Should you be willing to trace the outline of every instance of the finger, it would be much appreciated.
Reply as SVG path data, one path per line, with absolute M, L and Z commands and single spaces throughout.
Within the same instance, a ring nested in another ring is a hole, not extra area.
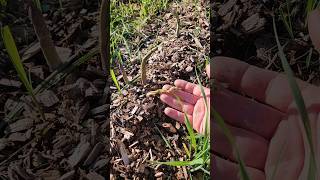
M 274 136 L 270 142 L 267 158 L 265 171 L 267 179 L 283 179 L 283 180 L 288 179 L 298 179 L 300 173 L 302 169 L 304 162 L 304 152 L 302 136 L 297 121 L 297 117 L 290 116 L 288 120 L 281 121 L 277 130 Z
M 167 107 L 166 109 L 165 107 L 164 113 L 171 118 L 176 120 L 180 122 L 180 123 L 184 123 L 185 121 L 184 113 L 181 112 L 169 107 Z M 193 117 L 191 116 L 193 115 L 188 115 L 187 113 L 187 116 L 189 120 L 191 123 L 192 124 Z
M 208 77 L 210 77 L 210 65 L 209 63 L 206 67 L 206 72 Z
M 244 162 L 246 166 L 252 167 L 264 171 L 265 162 L 268 151 L 268 141 L 261 137 L 253 133 L 240 128 L 238 128 L 231 126 L 227 126 L 233 136 L 235 140 L 235 144 L 238 148 L 240 155 Z M 213 131 L 212 131 L 214 139 L 213 147 L 213 151 L 233 161 L 237 161 L 234 149 L 221 129 L 217 125 L 213 125 Z M 258 152 L 260 153 L 253 153 Z
M 308 16 L 308 29 L 311 40 L 312 41 L 315 48 L 319 51 L 320 49 L 320 33 L 319 35 L 320 30 L 320 26 L 319 21 L 320 17 L 320 13 L 319 9 L 314 9 L 316 10 L 311 11 Z
M 214 165 L 215 169 L 211 170 L 213 171 L 213 179 L 218 179 L 233 180 L 237 180 L 241 179 L 240 177 L 239 166 L 238 164 L 231 162 L 219 157 L 219 156 L 214 155 L 213 157 Z M 250 179 L 253 180 L 264 180 L 266 179 L 264 173 L 261 171 L 254 168 L 246 167 L 246 172 L 247 170 Z
M 264 104 L 255 101 L 223 88 L 218 88 L 213 95 L 213 106 L 216 110 L 228 124 L 253 132 L 267 139 L 270 139 L 274 133 L 279 123 L 284 117 L 284 113 L 281 112 Z
M 249 96 L 262 102 L 270 105 L 282 111 L 286 112 L 289 105 L 292 101 L 292 97 L 291 90 L 289 86 L 288 81 L 285 75 L 255 67 L 250 65 L 246 63 L 232 58 L 222 57 L 215 57 L 213 61 L 213 72 L 214 76 L 218 81 L 228 83 L 230 88 L 240 93 L 243 93 Z M 297 79 L 297 82 L 300 88 L 302 89 L 309 85 L 307 83 Z
M 178 79 L 179 80 L 175 80 L 174 85 L 179 88 L 187 92 L 197 96 L 202 97 L 202 94 L 200 86 L 196 84 L 188 82 L 184 80 Z M 209 88 L 203 87 L 204 89 L 204 91 L 206 95 L 210 95 L 210 90 Z
M 199 98 L 199 97 L 194 95 L 182 90 L 174 90 L 174 93 L 183 101 L 191 104 L 195 104 Z M 164 85 L 162 89 L 167 90 L 168 90 L 172 87 L 174 86 L 168 85 Z
M 194 108 L 193 119 L 193 128 L 197 130 L 198 132 L 203 133 L 204 133 L 206 122 L 206 114 L 207 110 L 205 105 L 205 101 L 204 98 L 200 98 L 202 99 L 199 99 Z M 207 98 L 207 102 L 210 106 L 210 98 Z M 210 117 L 210 113 L 209 111 L 208 117 Z M 208 111 L 210 108 L 211 107 L 208 107 Z
M 194 110 L 194 105 L 192 105 L 181 100 L 182 101 L 180 101 L 173 96 L 168 94 L 161 94 L 159 99 L 169 106 L 179 111 L 185 112 L 187 114 L 192 115 Z
M 310 127 L 313 144 L 314 145 L 315 159 L 317 164 L 315 165 L 317 166 L 319 165 L 319 161 L 317 161 L 317 159 L 319 156 L 319 152 L 320 152 L 317 146 L 317 145 L 319 141 L 319 137 L 317 134 L 319 131 L 319 129 L 317 129 L 317 121 L 319 121 L 320 119 L 318 111 L 318 112 L 309 113 L 308 115 L 309 117 Z M 310 168 L 311 153 L 310 148 L 310 144 L 308 143 L 308 139 L 306 133 L 300 133 L 302 134 L 303 144 L 305 145 L 300 148 L 304 148 L 304 160 L 303 167 L 300 173 L 299 179 L 308 179 L 309 172 Z M 297 124 L 298 123 L 299 124 L 300 132 L 304 132 L 304 127 L 303 123 L 299 117 Z

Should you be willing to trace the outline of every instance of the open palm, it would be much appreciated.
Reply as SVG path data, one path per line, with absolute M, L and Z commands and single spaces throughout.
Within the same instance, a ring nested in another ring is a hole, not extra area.
M 255 180 L 273 179 L 276 180 L 306 180 L 309 168 L 310 150 L 301 119 L 297 109 L 287 80 L 285 75 L 255 67 L 235 59 L 223 57 L 216 57 L 213 61 L 213 76 L 220 82 L 227 83 L 229 89 L 219 88 L 213 95 L 213 100 L 214 108 L 219 112 L 226 122 L 235 138 L 235 142 L 245 163 L 250 179 Z M 239 179 L 239 170 L 234 152 L 223 133 L 218 127 L 214 125 L 212 131 L 214 139 L 213 151 L 215 160 L 213 165 L 216 179 L 236 180 Z M 320 149 L 320 88 L 297 79 L 297 81 L 306 105 L 310 121 L 318 171 L 319 173 Z M 313 24 L 309 23 L 309 28 L 310 36 L 316 48 L 320 48 L 320 43 L 319 29 Z M 311 18 L 320 19 L 320 15 L 319 11 L 314 11 L 309 17 L 309 22 Z
M 276 168 L 274 179 L 294 180 L 297 179 L 305 180 L 307 175 L 309 154 L 309 146 L 305 137 L 302 123 L 291 94 L 290 88 L 285 75 L 261 69 L 231 58 L 219 57 L 215 57 L 214 62 L 213 76 L 220 82 L 228 83 L 230 89 L 218 88 L 213 95 L 213 103 L 216 110 L 223 117 L 236 140 L 236 143 L 252 180 L 257 180 L 270 179 Z M 213 151 L 215 155 L 216 175 L 219 177 L 230 180 L 238 179 L 238 169 L 234 152 L 223 133 L 218 127 L 214 125 L 212 131 L 214 139 Z M 298 81 L 301 90 L 308 110 L 313 134 L 313 138 L 316 148 L 316 152 L 319 152 L 319 144 L 316 137 L 320 135 L 320 121 L 318 115 L 320 111 L 320 88 L 313 86 L 302 81 Z
M 194 129 L 201 133 L 205 131 L 205 121 L 206 113 L 208 113 L 208 118 L 210 115 L 207 111 L 207 109 L 205 105 L 205 101 L 203 96 L 199 85 L 179 79 L 174 82 L 174 85 L 179 89 L 174 91 L 174 94 L 179 97 L 180 101 L 174 96 L 169 94 L 161 94 L 160 99 L 165 103 L 170 106 L 164 109 L 165 114 L 174 119 L 184 124 L 185 119 L 184 114 L 185 112 Z M 204 87 L 204 92 L 205 92 L 208 105 L 209 105 L 208 110 L 210 109 L 210 89 Z M 163 89 L 168 90 L 173 86 L 168 85 L 164 85 Z M 207 73 L 209 76 L 210 69 L 207 65 Z

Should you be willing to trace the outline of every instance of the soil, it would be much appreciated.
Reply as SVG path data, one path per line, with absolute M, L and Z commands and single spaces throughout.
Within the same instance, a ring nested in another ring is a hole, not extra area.
M 292 27 L 294 38 L 291 38 L 283 22 L 280 17 L 279 10 L 287 1 L 276 1 L 272 0 L 258 1 L 228 0 L 226 1 L 216 1 L 211 4 L 212 12 L 212 25 L 213 51 L 211 52 L 213 56 L 226 56 L 236 58 L 246 62 L 266 69 L 283 72 L 280 60 L 277 54 L 278 51 L 274 34 L 272 14 L 275 16 L 277 31 L 282 45 L 286 45 L 284 51 L 291 66 L 294 72 L 297 77 L 314 84 L 319 85 L 319 54 L 313 47 L 308 34 L 305 18 L 305 2 L 295 1 L 291 1 L 290 7 Z M 309 55 L 311 55 L 310 62 L 307 60 Z M 287 15 L 286 11 L 285 9 L 285 15 Z

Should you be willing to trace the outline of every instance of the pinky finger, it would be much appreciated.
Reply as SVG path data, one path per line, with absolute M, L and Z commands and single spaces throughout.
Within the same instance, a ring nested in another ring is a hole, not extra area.
M 168 107 L 166 109 L 165 107 L 164 113 L 171 118 L 176 120 L 180 122 L 180 123 L 184 123 L 185 122 L 185 118 L 184 113 L 181 112 L 172 108 Z M 187 116 L 192 126 L 192 122 L 193 118 L 192 116 L 187 114 Z

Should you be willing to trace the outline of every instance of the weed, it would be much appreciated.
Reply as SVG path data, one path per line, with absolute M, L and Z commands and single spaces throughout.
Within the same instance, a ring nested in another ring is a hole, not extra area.
M 319 7 L 320 3 L 320 1 L 318 0 L 307 0 L 306 9 L 306 13 L 308 14 L 313 10 Z
M 25 71 L 20 57 L 16 46 L 9 27 L 8 26 L 4 26 L 6 27 L 1 28 L 1 33 L 4 44 L 7 51 L 10 57 L 11 61 L 15 68 L 21 81 L 22 81 L 29 94 L 30 95 L 33 102 L 35 104 L 41 115 L 43 120 L 45 120 L 45 117 L 43 112 L 37 100 L 33 91 L 33 88 L 30 81 L 28 79 L 27 75 Z
M 294 36 L 292 24 L 292 14 L 290 8 L 291 10 L 291 5 L 290 0 L 286 0 L 286 3 L 281 5 L 280 4 L 279 11 L 280 17 L 284 24 L 287 31 L 292 39 L 294 39 Z

